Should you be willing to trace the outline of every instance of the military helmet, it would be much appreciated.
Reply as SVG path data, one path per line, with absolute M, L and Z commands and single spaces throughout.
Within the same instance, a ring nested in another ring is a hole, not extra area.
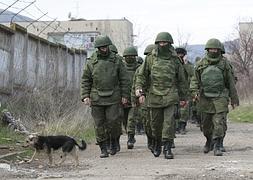
M 221 50 L 222 49 L 221 44 L 222 44 L 218 39 L 212 38 L 213 39 L 209 39 L 206 44 L 205 46 L 205 50 L 212 48 L 216 49 L 220 49 Z
M 142 64 L 144 60 L 143 59 L 142 57 L 138 56 L 137 59 L 137 63 Z
M 173 39 L 170 33 L 166 32 L 160 32 L 156 37 L 155 41 L 156 45 L 157 43 L 162 41 L 169 42 L 171 44 L 175 43 L 173 41 Z
M 144 51 L 144 55 L 146 55 L 152 52 L 153 48 L 154 50 L 156 46 L 155 44 L 151 44 L 147 46 Z
M 109 49 L 113 52 L 117 54 L 118 52 L 117 48 L 116 47 L 114 44 L 110 44 L 112 45 L 109 45 Z
M 187 53 L 186 49 L 181 47 L 177 48 L 175 50 L 177 54 L 182 54 L 186 55 Z
M 123 55 L 123 57 L 128 56 L 138 56 L 138 55 L 137 51 L 135 47 L 131 46 L 132 47 L 128 47 L 124 50 Z
M 95 42 L 95 48 L 98 48 L 104 46 L 108 46 L 112 44 L 112 43 L 111 39 L 107 36 L 104 36 L 100 35 L 96 37 Z
M 221 43 L 221 54 L 225 54 L 225 49 L 224 44 Z

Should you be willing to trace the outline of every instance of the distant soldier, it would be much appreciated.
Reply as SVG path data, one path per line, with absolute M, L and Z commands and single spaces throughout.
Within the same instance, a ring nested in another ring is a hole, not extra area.
M 115 54 L 110 51 L 109 47 L 112 43 L 108 36 L 98 36 L 95 41 L 95 47 L 98 49 L 92 55 L 90 59 L 86 64 L 83 73 L 81 81 L 81 99 L 86 105 L 90 105 L 92 110 L 91 114 L 94 119 L 95 123 L 95 127 L 96 139 L 100 147 L 101 151 L 100 157 L 103 158 L 108 157 L 107 146 L 108 139 L 110 139 L 111 146 L 111 150 L 110 154 L 112 155 L 116 154 L 116 148 L 117 138 L 120 134 L 118 127 L 119 119 L 119 103 L 125 104 L 127 103 L 127 99 L 130 95 L 129 82 L 124 64 Z
M 147 56 L 137 76 L 136 85 L 136 95 L 139 99 L 140 103 L 144 103 L 145 97 L 143 93 L 145 88 L 149 89 L 148 90 L 147 99 L 147 105 L 150 109 L 151 121 L 152 134 L 154 141 L 154 147 L 152 152 L 156 158 L 161 154 L 161 144 L 163 139 L 164 145 L 164 157 L 167 159 L 174 159 L 171 149 L 174 137 L 175 122 L 174 118 L 175 104 L 179 102 L 179 97 L 186 97 L 185 86 L 185 82 L 184 71 L 182 66 L 178 59 L 177 55 L 172 45 L 173 41 L 172 36 L 167 32 L 162 32 L 157 35 L 155 42 L 157 46 L 152 52 L 151 55 Z
M 178 122 L 178 129 L 181 134 L 185 134 L 186 132 L 186 128 L 187 122 L 189 118 L 190 108 L 191 101 L 189 100 L 191 99 L 190 94 L 189 88 L 190 86 L 191 77 L 193 76 L 194 68 L 192 64 L 188 61 L 186 57 L 187 53 L 186 49 L 184 48 L 180 48 L 180 47 L 175 49 L 182 65 L 184 69 L 185 78 L 187 82 L 186 86 L 188 93 L 187 100 L 189 101 L 184 101 L 187 103 L 181 104 L 180 105 L 180 114 L 181 114 L 180 118 Z
M 191 82 L 191 89 L 194 97 L 199 100 L 200 105 L 202 114 L 202 123 L 201 123 L 204 136 L 206 137 L 206 142 L 204 148 L 204 153 L 208 153 L 212 148 L 212 144 L 214 144 L 214 156 L 222 156 L 223 154 L 221 150 L 222 141 L 225 134 L 226 126 L 226 117 L 228 112 L 228 108 L 229 98 L 231 99 L 231 104 L 233 108 L 239 105 L 239 101 L 231 68 L 227 61 L 225 61 L 221 54 L 222 49 L 221 42 L 217 39 L 211 39 L 206 42 L 205 50 L 207 50 L 207 53 L 203 59 L 197 63 L 195 70 L 195 75 Z
M 124 107 L 124 121 L 123 123 L 127 130 L 128 137 L 127 146 L 128 149 L 132 149 L 134 147 L 134 143 L 136 142 L 134 135 L 135 137 L 135 130 L 137 121 L 138 113 L 138 107 L 136 106 L 132 106 L 132 104 L 130 98 L 128 102 Z M 138 54 L 136 49 L 132 46 L 125 49 L 123 53 L 125 67 L 127 72 L 127 74 L 126 74 L 130 81 L 130 87 L 132 87 L 133 81 L 133 77 L 136 71 L 136 69 L 141 65 L 137 62 L 137 58 Z
M 135 74 L 133 78 L 133 82 L 131 94 L 131 101 L 134 107 L 135 106 L 140 106 L 141 116 L 142 121 L 144 128 L 145 133 L 147 137 L 147 147 L 151 150 L 153 149 L 152 144 L 153 146 L 152 133 L 150 123 L 149 111 L 147 107 L 147 99 L 143 105 L 140 105 L 138 98 L 135 94 L 135 89 L 137 76 L 141 67 L 142 66 L 139 66 L 135 73 Z M 154 48 L 155 50 L 156 45 L 155 44 L 151 44 L 146 47 L 144 51 L 144 55 L 148 56 L 148 54 L 149 56 Z M 148 94 L 147 90 L 148 90 L 147 88 L 143 88 L 144 92 L 142 92 Z
M 202 127 L 200 126 L 201 120 L 201 114 L 198 100 L 197 99 L 193 99 L 192 101 L 191 114 L 191 118 L 193 123 L 195 122 L 197 127 Z M 199 61 L 202 59 L 200 57 L 196 57 L 195 60 L 195 66 L 198 62 Z

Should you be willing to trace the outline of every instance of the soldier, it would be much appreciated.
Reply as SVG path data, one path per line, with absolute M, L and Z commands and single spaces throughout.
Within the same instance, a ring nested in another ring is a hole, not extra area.
M 119 152 L 121 148 L 120 145 L 120 137 L 122 134 L 122 119 L 124 118 L 124 114 L 122 105 L 121 103 L 120 110 L 120 115 L 118 125 L 118 131 L 120 132 L 119 136 L 115 139 L 117 139 L 116 144 L 116 151 Z M 112 45 L 109 45 L 109 49 L 114 53 L 116 54 L 117 58 L 121 59 L 123 62 L 123 57 L 118 54 L 118 52 L 117 48 L 114 44 L 110 44 Z M 109 148 L 111 148 L 110 146 Z
M 96 139 L 100 147 L 101 151 L 100 157 L 103 158 L 108 157 L 107 146 L 108 139 L 110 138 L 111 146 L 111 150 L 110 154 L 112 155 L 116 154 L 116 139 L 120 134 L 118 129 L 119 115 L 119 103 L 126 104 L 127 102 L 127 98 L 130 96 L 129 83 L 128 77 L 126 75 L 126 70 L 123 63 L 115 54 L 110 51 L 109 47 L 112 43 L 108 36 L 98 36 L 95 41 L 95 47 L 98 49 L 92 55 L 90 59 L 86 64 L 83 73 L 81 83 L 81 98 L 84 103 L 91 106 L 91 113 L 94 119 L 95 123 L 95 127 Z
M 134 137 L 135 135 L 136 118 L 137 116 L 138 110 L 136 106 L 132 107 L 131 101 L 129 99 L 128 104 L 127 103 L 124 107 L 124 126 L 127 127 L 128 139 L 127 143 L 127 147 L 128 149 L 132 149 L 134 146 L 134 144 L 136 141 Z M 139 67 L 139 65 L 137 61 L 137 55 L 138 57 L 137 50 L 134 48 L 136 47 L 129 47 L 125 49 L 123 53 L 124 61 L 125 66 L 127 71 L 127 75 L 130 81 L 130 87 L 132 87 L 133 81 L 133 77 L 137 68 Z
M 165 142 L 164 147 L 164 155 L 166 159 L 174 159 L 171 149 L 174 137 L 174 131 L 175 127 L 174 118 L 175 104 L 179 102 L 179 97 L 185 97 L 186 94 L 185 89 L 185 80 L 184 75 L 183 68 L 179 61 L 176 53 L 172 45 L 173 41 L 172 36 L 167 32 L 162 32 L 157 35 L 155 42 L 157 46 L 150 55 L 146 56 L 146 58 L 137 76 L 136 85 L 136 96 L 138 97 L 141 104 L 145 102 L 145 97 L 143 93 L 144 88 L 147 87 L 148 90 L 146 95 L 147 97 L 147 105 L 150 109 L 151 121 L 152 134 L 154 141 L 154 147 L 152 152 L 156 158 L 161 154 L 161 144 L 162 140 Z
M 195 75 L 191 82 L 191 88 L 194 97 L 198 99 L 200 104 L 202 115 L 202 123 L 201 123 L 204 136 L 206 137 L 206 142 L 204 148 L 204 153 L 208 153 L 213 148 L 214 143 L 214 156 L 223 156 L 221 149 L 222 140 L 224 136 L 226 127 L 226 118 L 228 111 L 228 107 L 229 97 L 231 100 L 231 104 L 233 108 L 239 105 L 239 101 L 237 93 L 233 76 L 231 70 L 231 68 L 227 61 L 224 60 L 221 55 L 221 42 L 217 39 L 211 39 L 206 42 L 205 49 L 207 53 L 203 59 L 197 63 L 195 70 Z
M 200 103 L 196 100 L 198 99 L 193 99 L 192 102 L 191 114 L 191 118 L 194 124 L 195 122 L 196 124 L 196 126 L 201 128 L 200 124 L 201 122 L 201 114 L 199 104 Z M 196 63 L 202 59 L 200 57 L 196 57 L 195 60 L 195 64 L 198 64 Z M 194 77 L 194 73 L 193 71 L 193 75 Z M 202 132 L 202 129 L 201 130 Z
M 187 103 L 181 104 L 180 105 L 180 114 L 181 114 L 180 118 L 178 122 L 178 129 L 181 134 L 186 134 L 186 130 L 187 120 L 189 119 L 190 107 L 190 92 L 189 90 L 191 77 L 193 76 L 194 68 L 192 64 L 186 59 L 187 52 L 185 48 L 177 48 L 175 49 L 182 65 L 183 65 L 184 70 L 185 78 L 187 82 L 187 86 L 186 86 L 188 93 L 188 98 L 187 96 L 188 101 L 184 101 Z
M 227 61 L 230 66 L 232 75 L 235 81 L 235 83 L 236 83 L 238 79 L 235 75 L 233 66 L 232 65 L 224 55 L 226 52 L 225 53 L 225 48 L 223 44 L 221 44 L 221 50 L 222 58 L 226 61 Z M 224 133 L 224 137 L 222 138 L 221 147 L 222 148 L 220 148 L 222 152 L 226 152 L 225 148 L 224 147 L 223 141 L 225 137 L 227 129 L 227 119 L 226 117 L 225 126 Z

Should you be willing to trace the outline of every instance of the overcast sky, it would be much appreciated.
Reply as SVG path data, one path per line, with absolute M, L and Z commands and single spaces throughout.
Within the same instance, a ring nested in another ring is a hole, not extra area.
M 183 38 L 183 42 L 189 37 L 188 44 L 204 44 L 209 38 L 217 38 L 223 41 L 227 40 L 234 31 L 239 21 L 245 21 L 253 18 L 253 0 L 168 0 L 95 0 L 37 0 L 35 4 L 38 7 L 44 12 L 48 12 L 49 16 L 58 20 L 67 20 L 69 12 L 71 12 L 72 16 L 77 18 L 92 19 L 120 19 L 124 17 L 130 20 L 134 25 L 134 34 L 137 35 L 137 45 L 144 43 L 144 45 L 155 42 L 154 41 L 156 34 L 162 31 L 166 31 L 171 33 L 177 46 L 178 42 L 179 36 Z M 26 10 L 36 17 L 41 16 L 41 12 L 38 11 L 35 6 L 31 6 Z M 33 0 L 22 0 L 14 7 L 23 7 L 25 3 Z M 0 0 L 0 2 L 7 4 L 12 4 L 15 0 Z M 0 3 L 0 8 L 4 9 L 7 7 Z M 17 9 L 9 9 L 13 11 L 17 11 Z M 32 17 L 26 13 L 22 13 L 25 15 Z M 48 20 L 47 16 L 44 20 Z

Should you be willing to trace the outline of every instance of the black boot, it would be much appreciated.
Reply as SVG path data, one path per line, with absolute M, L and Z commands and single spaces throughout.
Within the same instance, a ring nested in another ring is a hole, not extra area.
M 218 137 L 220 138 L 217 138 L 213 141 L 215 142 L 214 147 L 214 155 L 217 156 L 222 156 L 223 154 L 221 150 L 222 137 Z
M 107 151 L 107 145 L 105 144 L 107 144 L 105 140 L 104 142 L 100 142 L 99 144 L 101 151 L 101 153 L 100 158 L 104 158 L 109 157 L 109 155 Z
M 147 146 L 149 150 L 150 150 L 154 149 L 152 147 L 153 141 L 152 143 L 152 138 L 148 136 L 147 137 Z
M 120 136 L 117 137 L 116 146 L 116 151 L 119 152 L 121 148 L 120 145 Z
M 113 155 L 115 155 L 117 151 L 117 145 L 116 147 L 117 141 L 117 139 L 115 138 L 111 138 L 110 150 L 110 154 Z
M 171 150 L 172 146 L 172 141 L 167 141 L 164 146 L 164 155 L 165 159 L 173 159 L 174 157 L 174 156 Z
M 181 135 L 185 135 L 186 133 L 186 122 L 180 122 L 180 131 Z
M 223 144 L 224 136 L 221 141 L 221 145 L 220 149 L 222 152 L 226 152 L 226 149 L 225 149 Z
M 206 136 L 206 141 L 203 152 L 206 153 L 207 153 L 213 149 L 212 146 L 213 142 L 212 144 L 212 138 L 210 136 Z
M 161 139 L 157 140 L 154 141 L 154 146 L 153 153 L 155 157 L 159 157 L 161 153 Z
M 127 148 L 129 149 L 133 149 L 134 145 L 134 144 L 136 141 L 133 134 L 129 134 L 128 137 Z

